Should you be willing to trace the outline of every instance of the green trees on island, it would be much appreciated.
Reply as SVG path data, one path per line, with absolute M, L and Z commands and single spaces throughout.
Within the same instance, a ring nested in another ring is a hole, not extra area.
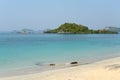
M 43 33 L 61 33 L 65 34 L 66 33 L 79 34 L 117 34 L 117 32 L 106 30 L 92 30 L 87 27 L 88 26 L 81 25 L 74 23 L 65 23 L 61 25 L 57 28 L 52 30 L 48 30 Z

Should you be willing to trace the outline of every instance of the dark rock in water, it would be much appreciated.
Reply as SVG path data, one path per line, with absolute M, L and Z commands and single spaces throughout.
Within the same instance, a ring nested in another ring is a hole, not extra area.
M 74 61 L 76 62 L 72 62 L 69 64 L 78 64 L 78 62 Z
M 55 66 L 55 64 L 49 64 L 49 66 Z

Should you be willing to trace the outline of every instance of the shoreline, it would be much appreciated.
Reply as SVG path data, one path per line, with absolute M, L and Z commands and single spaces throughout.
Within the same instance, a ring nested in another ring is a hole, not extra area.
M 118 70 L 117 73 L 120 73 L 119 70 L 120 72 L 120 64 L 119 60 L 120 62 L 120 57 L 113 57 L 115 58 L 111 58 L 100 61 L 95 62 L 90 64 L 80 65 L 72 67 L 62 68 L 52 70 L 41 72 L 28 74 L 20 75 L 11 76 L 10 78 L 10 76 L 6 77 L 0 77 L 0 80 L 20 80 L 18 79 L 25 80 L 37 80 L 36 78 L 40 79 L 39 80 L 43 79 L 44 80 L 55 80 L 55 77 L 54 79 L 51 79 L 51 76 L 55 76 L 54 77 L 59 75 L 63 75 L 64 78 L 66 75 L 66 78 L 68 74 L 73 76 L 74 78 L 74 75 L 79 75 L 79 76 L 86 72 L 86 73 L 92 75 L 89 73 L 93 70 L 94 72 L 94 70 L 98 72 L 100 76 L 101 75 L 104 74 L 100 72 L 102 69 L 104 72 L 109 72 L 109 70 L 108 69 L 114 69 L 116 70 L 114 71 Z M 65 80 L 61 78 L 59 79 L 61 80 Z M 80 74 L 76 74 L 77 73 L 81 73 Z M 96 73 L 96 77 L 98 76 Z M 116 77 L 118 76 L 116 75 L 115 75 Z M 90 75 L 85 75 L 88 76 Z M 79 77 L 82 78 L 84 77 Z M 31 79 L 34 78 L 36 79 Z M 108 79 L 103 79 L 106 80 Z M 107 70 L 108 70 L 108 71 L 105 71 Z M 72 73 L 76 73 L 74 74 Z M 112 74 L 111 72 L 110 74 Z M 56 78 L 58 80 L 60 80 L 58 79 Z M 100 68 L 100 71 L 99 70 Z M 114 70 L 112 71 L 113 72 Z M 67 74 L 64 74 L 65 73 Z
M 75 64 L 71 65 L 73 64 L 70 64 L 70 62 L 68 63 L 58 63 L 54 65 L 56 66 L 50 66 L 50 64 L 49 64 L 45 66 L 39 66 L 39 65 L 35 67 L 33 67 L 27 68 L 29 67 L 22 69 L 24 68 L 13 70 L 12 70 L 5 72 L 0 73 L 0 78 L 10 77 L 19 76 L 27 75 L 41 73 L 52 71 L 61 69 L 65 69 L 73 67 L 85 65 L 90 64 L 93 62 L 85 63 L 87 62 L 81 63 L 77 62 L 79 63 L 74 65 Z
M 48 71 L 52 71 L 61 69 L 65 69 L 73 67 L 80 66 L 80 67 L 86 65 L 93 64 L 97 62 L 100 62 L 105 61 L 110 59 L 114 59 L 115 58 L 120 57 L 119 55 L 113 56 L 114 55 L 103 58 L 95 60 L 93 60 L 87 61 L 89 60 L 85 61 L 80 61 L 82 62 L 78 61 L 77 60 L 78 64 L 76 66 L 72 66 L 70 63 L 70 62 L 59 63 L 55 63 L 56 66 L 53 67 L 49 66 L 49 64 L 45 66 L 42 66 L 36 65 L 33 67 L 29 67 L 23 68 L 12 70 L 5 72 L 1 72 L 0 74 L 0 78 L 10 77 L 19 76 L 28 75 L 32 74 L 43 73 Z
M 29 67 L 17 69 L 4 72 L 1 72 L 0 74 L 0 78 L 9 77 L 20 76 L 34 74 L 39 73 L 43 73 L 49 71 L 57 70 L 61 69 L 65 69 L 70 68 L 75 66 L 70 65 L 70 62 L 73 62 L 71 61 L 69 62 L 63 62 L 65 63 L 59 62 L 61 63 L 54 63 L 57 65 L 54 67 L 50 67 L 49 65 L 50 63 L 45 66 L 41 66 L 37 65 L 33 67 Z M 93 64 L 97 62 L 102 62 L 102 61 L 116 58 L 120 57 L 120 55 L 112 55 L 110 56 L 105 57 L 98 59 L 96 59 L 88 61 L 89 60 L 85 61 L 76 61 L 78 62 L 77 66 L 81 66 L 86 65 Z M 10 73 L 12 74 L 9 74 Z

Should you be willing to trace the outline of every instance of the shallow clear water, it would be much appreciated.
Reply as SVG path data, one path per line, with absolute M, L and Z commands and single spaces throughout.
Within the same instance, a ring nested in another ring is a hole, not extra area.
M 73 34 L 31 34 L 27 35 L 17 34 L 10 34 L 6 33 L 2 34 L 1 32 L 0 37 L 0 72 L 3 71 L 3 72 L 5 71 L 25 68 L 29 67 L 36 66 L 35 64 L 39 62 L 43 64 L 50 63 L 61 63 L 73 61 L 78 61 L 82 63 L 86 62 L 95 61 L 111 57 L 118 56 L 120 55 L 120 34 L 87 34 L 83 35 Z

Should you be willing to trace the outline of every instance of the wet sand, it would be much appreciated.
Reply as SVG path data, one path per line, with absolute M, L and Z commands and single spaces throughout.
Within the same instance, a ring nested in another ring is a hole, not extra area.
M 114 58 L 101 61 L 90 64 L 76 66 L 67 68 L 54 70 L 42 72 L 43 73 L 35 73 L 26 75 L 22 75 L 9 77 L 0 78 L 0 80 L 120 80 L 120 57 L 116 57 L 118 58 Z

